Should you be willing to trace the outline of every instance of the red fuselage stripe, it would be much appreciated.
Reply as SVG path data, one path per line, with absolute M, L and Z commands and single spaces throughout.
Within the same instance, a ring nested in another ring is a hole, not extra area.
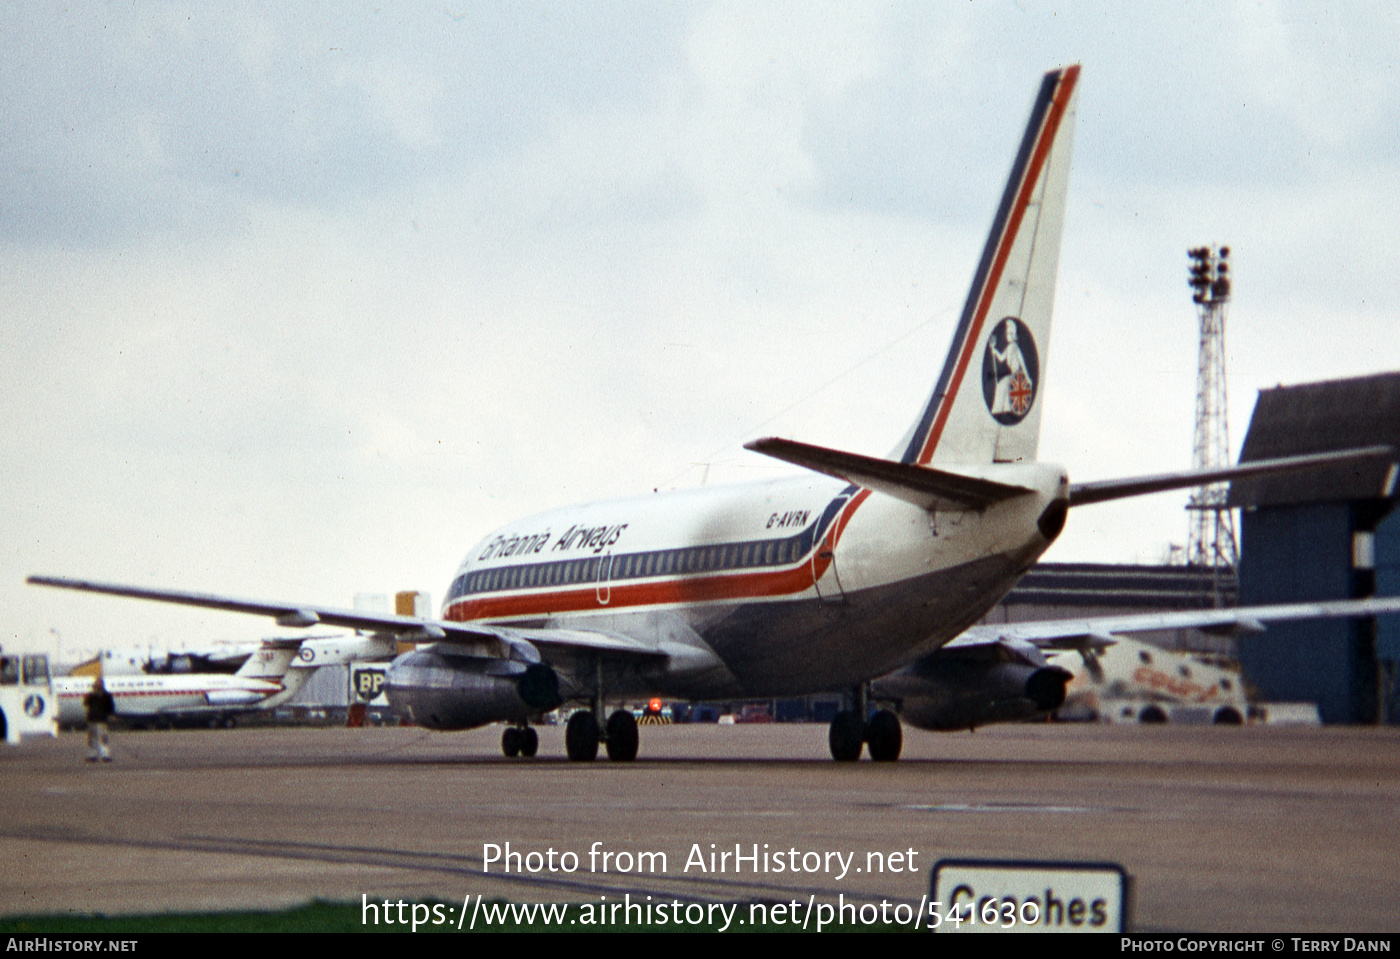
M 457 622 L 507 618 L 532 617 L 572 612 L 723 601 L 799 594 L 809 589 L 825 574 L 832 562 L 831 553 L 857 508 L 870 496 L 870 490 L 860 490 L 842 510 L 821 542 L 800 563 L 780 570 L 757 572 L 703 574 L 642 583 L 624 581 L 591 583 L 580 588 L 460 598 L 445 611 L 445 619 Z

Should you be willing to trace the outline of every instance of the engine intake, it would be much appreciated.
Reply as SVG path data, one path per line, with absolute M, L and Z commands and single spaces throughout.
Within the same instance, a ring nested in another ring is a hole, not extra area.
M 418 725 L 440 730 L 462 730 L 500 721 L 523 721 L 533 714 L 553 709 L 562 702 L 557 674 L 545 663 L 528 664 L 494 658 L 447 655 L 430 648 L 406 653 L 395 659 L 386 670 L 385 691 L 392 710 L 401 718 Z

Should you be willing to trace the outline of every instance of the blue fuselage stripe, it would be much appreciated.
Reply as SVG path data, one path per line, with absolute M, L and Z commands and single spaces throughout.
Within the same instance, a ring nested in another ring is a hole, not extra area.
M 595 583 L 768 568 L 786 567 L 806 558 L 821 544 L 830 528 L 858 488 L 850 485 L 825 507 L 819 519 L 791 537 L 740 541 L 598 556 L 580 559 L 502 565 L 462 572 L 453 580 L 445 600 L 448 605 L 465 597 L 536 588 L 577 585 L 590 586 Z

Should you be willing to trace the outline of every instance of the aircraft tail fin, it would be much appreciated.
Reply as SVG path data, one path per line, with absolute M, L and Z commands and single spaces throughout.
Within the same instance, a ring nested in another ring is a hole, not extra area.
M 1066 195 L 1079 65 L 1075 65 L 1045 74 L 940 377 L 917 423 L 890 457 L 906 464 L 1028 462 L 1036 460 L 1046 359 Z
M 242 677 L 280 681 L 287 673 L 302 641 L 298 639 L 265 639 L 262 644 L 244 663 L 235 675 Z
M 289 656 L 289 666 L 281 677 L 283 691 L 268 698 L 259 705 L 264 710 L 277 708 L 297 695 L 315 671 L 323 666 L 350 665 L 358 661 L 389 661 L 396 653 L 395 637 L 383 633 L 371 635 L 345 635 L 299 640 Z

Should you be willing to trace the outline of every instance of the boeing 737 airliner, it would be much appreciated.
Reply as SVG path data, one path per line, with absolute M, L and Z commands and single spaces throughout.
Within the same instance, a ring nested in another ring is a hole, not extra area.
M 1025 623 L 1015 638 L 967 633 L 1056 539 L 1072 506 L 1323 462 L 1336 457 L 1302 457 L 1219 470 L 1074 485 L 1061 467 L 1036 462 L 1059 247 L 1064 216 L 1079 66 L 1044 76 L 951 345 L 928 399 L 896 450 L 887 460 L 777 439 L 756 440 L 748 448 L 808 468 L 807 475 L 750 485 L 700 489 L 572 507 L 524 519 L 491 534 L 470 550 L 450 584 L 440 619 L 432 620 L 42 577 L 34 583 L 272 616 L 284 626 L 342 625 L 426 644 L 393 660 L 386 678 L 389 700 L 401 714 L 426 727 L 455 730 L 506 720 L 505 753 L 534 755 L 539 742 L 529 720 L 572 699 L 592 704 L 569 719 L 565 748 L 573 760 L 592 760 L 603 742 L 612 760 L 632 760 L 639 749 L 633 713 L 621 708 L 605 719 L 606 702 L 659 696 L 695 700 L 769 697 L 850 689 L 857 708 L 838 714 L 829 731 L 832 754 L 854 760 L 867 744 L 873 759 L 897 759 L 902 743 L 899 718 L 885 710 L 867 718 L 867 682 L 947 647 L 962 660 L 991 665 L 960 675 L 1037 709 L 1063 700 L 1067 671 L 1047 668 Z M 1112 623 L 1047 634 L 1058 646 L 1091 651 Z M 901 686 L 912 697 L 928 694 L 926 668 Z

